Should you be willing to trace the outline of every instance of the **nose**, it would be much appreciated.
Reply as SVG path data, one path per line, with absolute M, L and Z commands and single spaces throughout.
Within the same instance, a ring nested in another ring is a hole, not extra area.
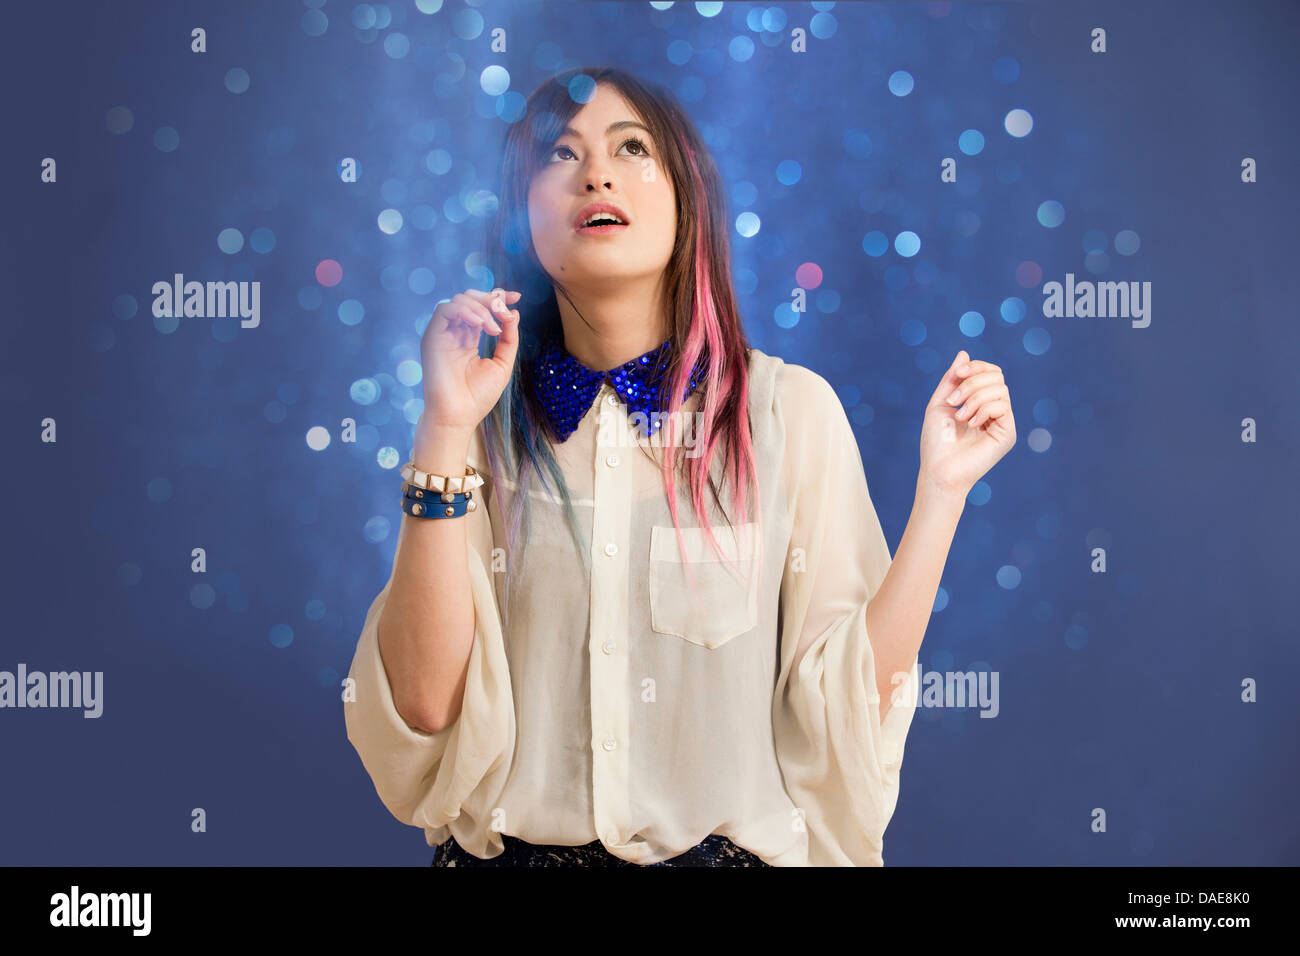
M 587 191 L 597 191 L 602 188 L 607 190 L 612 188 L 613 184 L 609 171 L 605 167 L 607 160 L 597 151 L 592 151 L 589 155 L 588 163 L 584 173 Z

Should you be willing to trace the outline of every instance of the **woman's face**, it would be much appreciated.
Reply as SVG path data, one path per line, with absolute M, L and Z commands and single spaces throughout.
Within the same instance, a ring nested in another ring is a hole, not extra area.
M 570 120 L 569 129 L 555 142 L 529 187 L 528 206 L 531 236 L 538 259 L 549 275 L 571 288 L 661 275 L 669 262 L 674 248 L 677 223 L 674 188 L 661 157 L 661 148 L 620 93 L 609 84 L 598 84 L 595 96 Z M 603 201 L 618 206 L 626 226 L 598 229 L 575 227 L 586 206 Z

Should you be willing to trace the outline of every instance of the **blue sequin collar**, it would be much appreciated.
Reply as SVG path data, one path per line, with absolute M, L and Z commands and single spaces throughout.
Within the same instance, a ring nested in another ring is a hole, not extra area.
M 567 352 L 560 337 L 551 337 L 533 363 L 534 393 L 553 431 L 560 442 L 567 440 L 591 407 L 603 383 L 608 382 L 626 406 L 630 416 L 639 412 L 633 419 L 642 438 L 648 437 L 658 430 L 668 406 L 668 392 L 663 381 L 671 359 L 671 339 L 641 356 L 607 371 L 598 371 L 588 368 Z M 701 382 L 705 361 L 697 362 L 683 395 L 684 402 Z

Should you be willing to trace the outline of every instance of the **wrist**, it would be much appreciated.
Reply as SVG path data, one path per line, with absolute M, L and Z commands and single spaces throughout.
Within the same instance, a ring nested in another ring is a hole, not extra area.
M 458 426 L 431 424 L 417 427 L 413 443 L 411 459 L 416 468 L 422 471 L 454 477 L 464 474 L 474 430 Z
M 937 481 L 922 471 L 918 476 L 915 494 L 915 504 L 917 508 L 930 512 L 958 516 L 963 512 L 970 489 L 955 486 L 948 483 Z

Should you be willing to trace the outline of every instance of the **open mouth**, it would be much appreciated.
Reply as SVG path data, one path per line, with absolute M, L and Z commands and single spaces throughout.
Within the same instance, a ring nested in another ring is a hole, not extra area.
M 573 227 L 579 234 L 595 236 L 616 233 L 629 229 L 630 223 L 622 206 L 612 202 L 603 201 L 590 203 L 582 209 L 574 220 Z
M 624 231 L 630 226 L 620 218 L 610 213 L 597 213 L 587 219 L 576 231 L 582 234 L 601 235 Z

